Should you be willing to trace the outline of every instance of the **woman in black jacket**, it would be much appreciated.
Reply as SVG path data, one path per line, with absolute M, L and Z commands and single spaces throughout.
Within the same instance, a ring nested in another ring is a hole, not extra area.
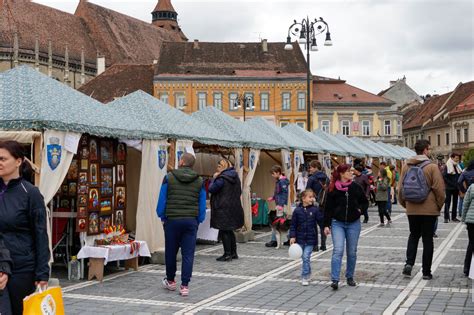
M 368 206 L 368 201 L 360 185 L 352 181 L 351 165 L 344 164 L 338 166 L 333 173 L 326 202 L 324 223 L 326 235 L 332 234 L 333 246 L 333 251 L 331 263 L 331 278 L 332 282 L 331 286 L 334 290 L 338 290 L 338 285 L 344 249 L 344 243 L 347 242 L 347 258 L 346 279 L 349 286 L 357 285 L 353 278 L 356 264 L 357 245 L 361 229 L 360 216 L 363 209 Z
M 3 236 L 5 246 L 9 250 L 13 264 L 11 275 L 8 280 L 7 286 L 13 314 L 22 314 L 23 304 L 23 298 L 34 292 L 36 286 L 46 286 L 49 278 L 49 256 L 48 239 L 46 225 L 46 211 L 43 197 L 37 188 L 21 177 L 24 160 L 23 148 L 15 141 L 0 142 L 0 232 Z
M 5 246 L 3 240 L 3 236 L 0 232 L 0 314 L 5 315 L 11 315 L 11 305 L 8 293 L 6 286 L 8 282 L 8 279 L 11 274 L 11 265 L 12 263 L 9 251 Z
M 209 187 L 209 191 L 211 194 L 211 227 L 218 229 L 223 243 L 224 251 L 225 254 L 215 260 L 219 261 L 230 261 L 233 259 L 238 259 L 234 230 L 240 228 L 244 225 L 244 214 L 241 201 L 241 182 L 236 172 L 229 160 L 223 159 L 218 162 L 217 171 L 214 175 L 214 179 Z

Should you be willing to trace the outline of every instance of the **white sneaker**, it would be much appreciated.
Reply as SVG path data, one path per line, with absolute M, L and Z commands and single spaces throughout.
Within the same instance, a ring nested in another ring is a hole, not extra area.
M 303 279 L 301 283 L 303 287 L 304 286 L 308 286 L 309 284 L 309 280 L 307 279 Z

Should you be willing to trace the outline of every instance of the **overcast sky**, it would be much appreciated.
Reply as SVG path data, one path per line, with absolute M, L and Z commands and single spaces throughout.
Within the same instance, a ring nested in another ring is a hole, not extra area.
M 421 95 L 447 92 L 455 88 L 458 83 L 474 80 L 474 1 L 468 0 L 286 0 L 171 0 L 178 15 L 179 23 L 189 40 L 198 39 L 202 41 L 232 42 L 258 41 L 263 38 L 273 41 L 285 41 L 290 24 L 295 19 L 323 17 L 329 24 L 333 42 L 333 47 L 323 47 L 324 35 L 318 35 L 319 51 L 311 54 L 311 67 L 313 74 L 344 79 L 350 84 L 374 93 L 389 87 L 389 81 L 406 76 L 408 84 Z M 158 0 L 89 0 L 92 2 L 148 22 Z M 39 3 L 73 13 L 79 0 L 34 0 Z

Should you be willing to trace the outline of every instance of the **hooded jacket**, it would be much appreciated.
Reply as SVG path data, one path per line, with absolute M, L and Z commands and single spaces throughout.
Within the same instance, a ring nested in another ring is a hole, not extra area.
M 318 196 L 323 188 L 323 185 L 325 185 L 329 183 L 329 179 L 325 173 L 321 171 L 318 171 L 314 173 L 308 178 L 307 186 L 306 184 L 306 189 L 312 189 L 315 194 L 316 198 Z
M 211 194 L 210 205 L 211 203 L 211 227 L 221 230 L 234 230 L 240 228 L 244 225 L 244 214 L 241 199 L 241 182 L 235 169 L 232 167 L 225 170 L 213 180 L 209 187 L 209 191 Z
M 474 224 L 474 187 L 472 184 L 467 190 L 466 194 L 464 197 L 463 207 L 462 216 L 462 221 L 466 223 L 473 224 Z
M 466 192 L 470 185 L 474 183 L 474 170 L 469 170 L 465 169 L 461 174 L 459 177 L 457 185 L 460 192 L 461 191 L 462 193 L 466 193 Z
M 440 212 L 445 200 L 445 187 L 443 177 L 437 165 L 433 163 L 426 165 L 423 169 L 427 184 L 430 188 L 430 191 L 425 201 L 421 203 L 415 203 L 404 200 L 403 193 L 403 183 L 405 175 L 407 172 L 409 167 L 419 164 L 430 159 L 424 155 L 418 155 L 409 159 L 402 169 L 399 183 L 397 188 L 398 192 L 398 199 L 400 203 L 406 210 L 407 215 L 422 215 L 439 216 Z
M 319 208 L 312 205 L 305 207 L 301 203 L 294 211 L 292 215 L 291 225 L 290 230 L 290 238 L 296 238 L 296 242 L 301 245 L 317 245 L 318 241 L 317 231 L 317 227 L 320 222 L 322 222 L 323 216 Z
M 281 176 L 276 182 L 273 198 L 276 204 L 276 206 L 283 206 L 287 205 L 288 201 L 289 184 L 289 180 L 284 176 Z
M 341 191 L 336 188 L 332 191 L 328 193 L 325 210 L 324 224 L 325 228 L 331 226 L 332 219 L 336 219 L 338 221 L 350 223 L 359 220 L 362 210 L 368 207 L 368 201 L 360 185 L 354 182 L 352 182 L 349 187 L 347 192 Z
M 3 193 L 0 196 L 0 232 L 3 236 L 4 244 L 8 250 L 13 263 L 11 273 L 34 273 L 35 281 L 47 281 L 49 278 L 49 271 L 50 269 L 48 264 L 50 255 L 46 225 L 46 211 L 43 197 L 37 187 L 26 181 L 21 178 L 17 178 L 9 181 L 7 187 L 0 178 L 0 189 Z

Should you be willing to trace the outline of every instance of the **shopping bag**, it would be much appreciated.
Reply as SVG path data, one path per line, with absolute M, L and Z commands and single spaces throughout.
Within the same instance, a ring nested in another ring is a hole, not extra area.
M 36 292 L 24 298 L 23 303 L 23 315 L 64 315 L 64 308 L 61 287 L 49 287 L 45 290 L 42 290 L 39 286 L 36 291 Z

